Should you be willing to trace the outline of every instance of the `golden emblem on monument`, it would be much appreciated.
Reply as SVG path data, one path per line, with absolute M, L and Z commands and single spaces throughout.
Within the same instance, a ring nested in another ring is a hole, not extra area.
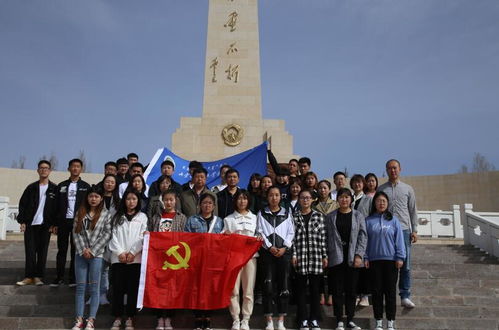
M 236 124 L 230 124 L 226 126 L 222 129 L 222 134 L 221 134 L 225 144 L 229 146 L 235 146 L 239 145 L 242 139 L 244 134 L 244 130 L 240 125 Z

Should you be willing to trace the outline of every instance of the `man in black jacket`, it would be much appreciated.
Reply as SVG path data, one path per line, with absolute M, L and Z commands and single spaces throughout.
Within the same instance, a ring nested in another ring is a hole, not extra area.
M 71 247 L 70 251 L 71 255 L 69 279 L 69 286 L 72 287 L 76 286 L 75 279 L 74 265 L 75 249 L 72 232 L 75 215 L 77 211 L 84 199 L 90 186 L 87 182 L 81 180 L 80 175 L 82 171 L 83 164 L 80 159 L 73 159 L 69 161 L 68 170 L 70 173 L 70 178 L 60 183 L 57 188 L 57 227 L 52 231 L 57 234 L 57 243 L 58 251 L 56 260 L 57 272 L 57 278 L 49 285 L 55 288 L 64 283 L 65 266 L 67 257 L 68 243 Z
M 225 180 L 227 184 L 227 187 L 221 191 L 217 193 L 218 211 L 218 216 L 223 219 L 234 212 L 234 197 L 238 190 L 239 177 L 239 173 L 235 168 L 231 168 L 225 172 Z
M 38 164 L 38 170 L 39 180 L 27 186 L 19 202 L 19 212 L 16 220 L 20 223 L 20 231 L 24 233 L 25 257 L 25 278 L 15 284 L 21 286 L 34 284 L 38 286 L 45 284 L 42 281 L 44 274 L 46 263 L 48 247 L 50 239 L 50 227 L 54 225 L 55 220 L 57 186 L 48 180 L 51 172 L 51 162 L 42 159 Z
M 173 179 L 172 176 L 175 170 L 175 165 L 172 160 L 166 159 L 161 164 L 161 175 L 156 181 L 151 184 L 148 194 L 150 198 L 161 194 L 159 186 L 159 182 L 162 176 L 167 176 L 171 179 L 171 184 L 169 189 L 174 190 L 179 198 L 182 192 L 182 186 Z
M 194 185 L 194 179 L 193 174 L 196 169 L 202 169 L 203 167 L 203 165 L 199 162 L 195 160 L 192 161 L 191 160 L 188 166 L 189 173 L 191 177 L 190 181 L 187 182 L 182 185 L 182 192 L 189 191 L 193 189 Z

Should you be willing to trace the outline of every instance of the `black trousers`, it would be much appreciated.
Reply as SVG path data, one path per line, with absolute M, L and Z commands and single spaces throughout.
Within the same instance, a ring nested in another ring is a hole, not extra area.
M 25 277 L 30 278 L 38 277 L 43 279 L 45 270 L 47 257 L 48 248 L 50 240 L 50 236 L 49 227 L 43 224 L 41 225 L 27 225 L 24 234 L 25 258 Z
M 310 321 L 315 320 L 320 320 L 321 313 L 320 308 L 320 287 L 323 276 L 322 274 L 314 274 L 304 275 L 296 274 L 295 290 L 296 294 L 297 314 L 298 321 L 301 322 L 306 320 Z M 307 312 L 307 292 L 309 295 L 310 310 Z
M 374 317 L 378 320 L 383 318 L 383 306 L 384 308 L 383 300 L 385 300 L 386 318 L 389 320 L 395 320 L 396 310 L 396 287 L 399 271 L 396 267 L 394 261 L 384 260 L 379 260 L 377 261 L 371 261 L 369 269 L 370 274 L 372 295 Z
M 357 289 L 357 293 L 360 295 L 365 295 L 371 292 L 370 287 L 369 269 L 364 268 L 360 268 L 359 271 L 359 275 Z
M 330 280 L 328 281 L 332 291 L 333 301 L 333 308 L 334 314 L 338 321 L 342 320 L 344 313 L 344 308 L 347 318 L 347 322 L 352 321 L 355 314 L 355 305 L 357 285 L 359 270 L 358 268 L 349 267 L 345 262 L 343 263 L 329 268 L 329 274 Z
M 69 281 L 74 283 L 75 281 L 74 261 L 75 255 L 75 248 L 74 244 L 72 231 L 73 227 L 73 219 L 66 219 L 63 225 L 59 225 L 57 231 L 57 244 L 58 250 L 56 259 L 57 275 L 57 279 L 64 279 L 65 268 L 66 264 L 68 248 L 70 245 L 70 264 Z
M 173 309 L 154 309 L 154 313 L 157 317 L 158 318 L 172 318 L 175 314 L 175 310 Z
M 264 289 L 263 302 L 264 314 L 270 317 L 273 313 L 273 301 L 277 301 L 277 311 L 279 315 L 286 315 L 288 308 L 290 291 L 289 290 L 288 283 L 290 268 L 290 262 L 291 256 L 289 252 L 287 252 L 282 256 L 278 258 L 273 256 L 268 250 L 263 250 L 260 255 L 263 264 L 264 272 L 264 283 L 263 287 Z
M 113 263 L 111 267 L 112 269 L 113 296 L 112 303 L 112 312 L 115 317 L 122 317 L 125 308 L 123 302 L 125 293 L 127 296 L 127 303 L 125 313 L 127 317 L 135 317 L 140 275 L 141 264 L 135 263 L 136 264 Z

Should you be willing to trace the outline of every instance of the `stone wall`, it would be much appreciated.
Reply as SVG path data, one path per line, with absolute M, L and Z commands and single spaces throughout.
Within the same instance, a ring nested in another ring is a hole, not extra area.
M 499 171 L 490 171 L 492 172 L 480 173 L 423 176 L 409 176 L 401 178 L 403 181 L 413 186 L 416 193 L 418 210 L 452 210 L 452 205 L 457 204 L 472 203 L 474 210 L 478 211 L 499 212 Z M 25 170 L 5 168 L 0 168 L 0 196 L 6 196 L 10 198 L 10 204 L 14 205 L 18 204 L 19 199 L 26 186 L 30 183 L 37 180 L 38 176 L 35 170 Z M 65 171 L 53 171 L 50 177 L 51 181 L 58 183 L 68 178 L 69 174 Z M 99 182 L 102 178 L 104 174 L 83 173 L 82 178 L 91 184 Z M 380 183 L 386 182 L 387 178 L 379 178 Z
M 20 169 L 0 168 L 0 196 L 5 196 L 10 198 L 10 205 L 17 205 L 22 194 L 27 185 L 37 180 L 38 180 L 38 175 L 36 170 Z M 48 179 L 57 184 L 69 178 L 69 173 L 66 171 L 53 171 Z M 102 180 L 104 174 L 86 173 L 81 174 L 81 178 L 90 184 L 94 184 Z
M 499 212 L 499 171 L 491 171 L 483 173 L 475 173 L 425 176 L 412 176 L 402 177 L 402 181 L 408 183 L 415 189 L 417 201 L 417 206 L 419 210 L 452 210 L 452 205 L 457 204 L 472 203 L 475 211 Z M 380 178 L 380 183 L 386 182 L 387 178 Z

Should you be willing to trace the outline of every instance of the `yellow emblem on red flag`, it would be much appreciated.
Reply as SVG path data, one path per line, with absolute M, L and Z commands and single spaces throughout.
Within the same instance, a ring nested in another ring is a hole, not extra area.
M 184 247 L 185 251 L 185 255 L 183 258 L 178 251 L 180 247 L 179 245 L 175 245 L 170 247 L 165 253 L 169 256 L 171 256 L 175 258 L 175 259 L 179 262 L 175 264 L 169 263 L 169 262 L 165 260 L 162 269 L 165 270 L 169 269 L 176 270 L 183 268 L 186 269 L 189 267 L 188 261 L 189 262 L 191 255 L 191 251 L 189 245 L 184 242 L 180 242 L 180 244 Z

